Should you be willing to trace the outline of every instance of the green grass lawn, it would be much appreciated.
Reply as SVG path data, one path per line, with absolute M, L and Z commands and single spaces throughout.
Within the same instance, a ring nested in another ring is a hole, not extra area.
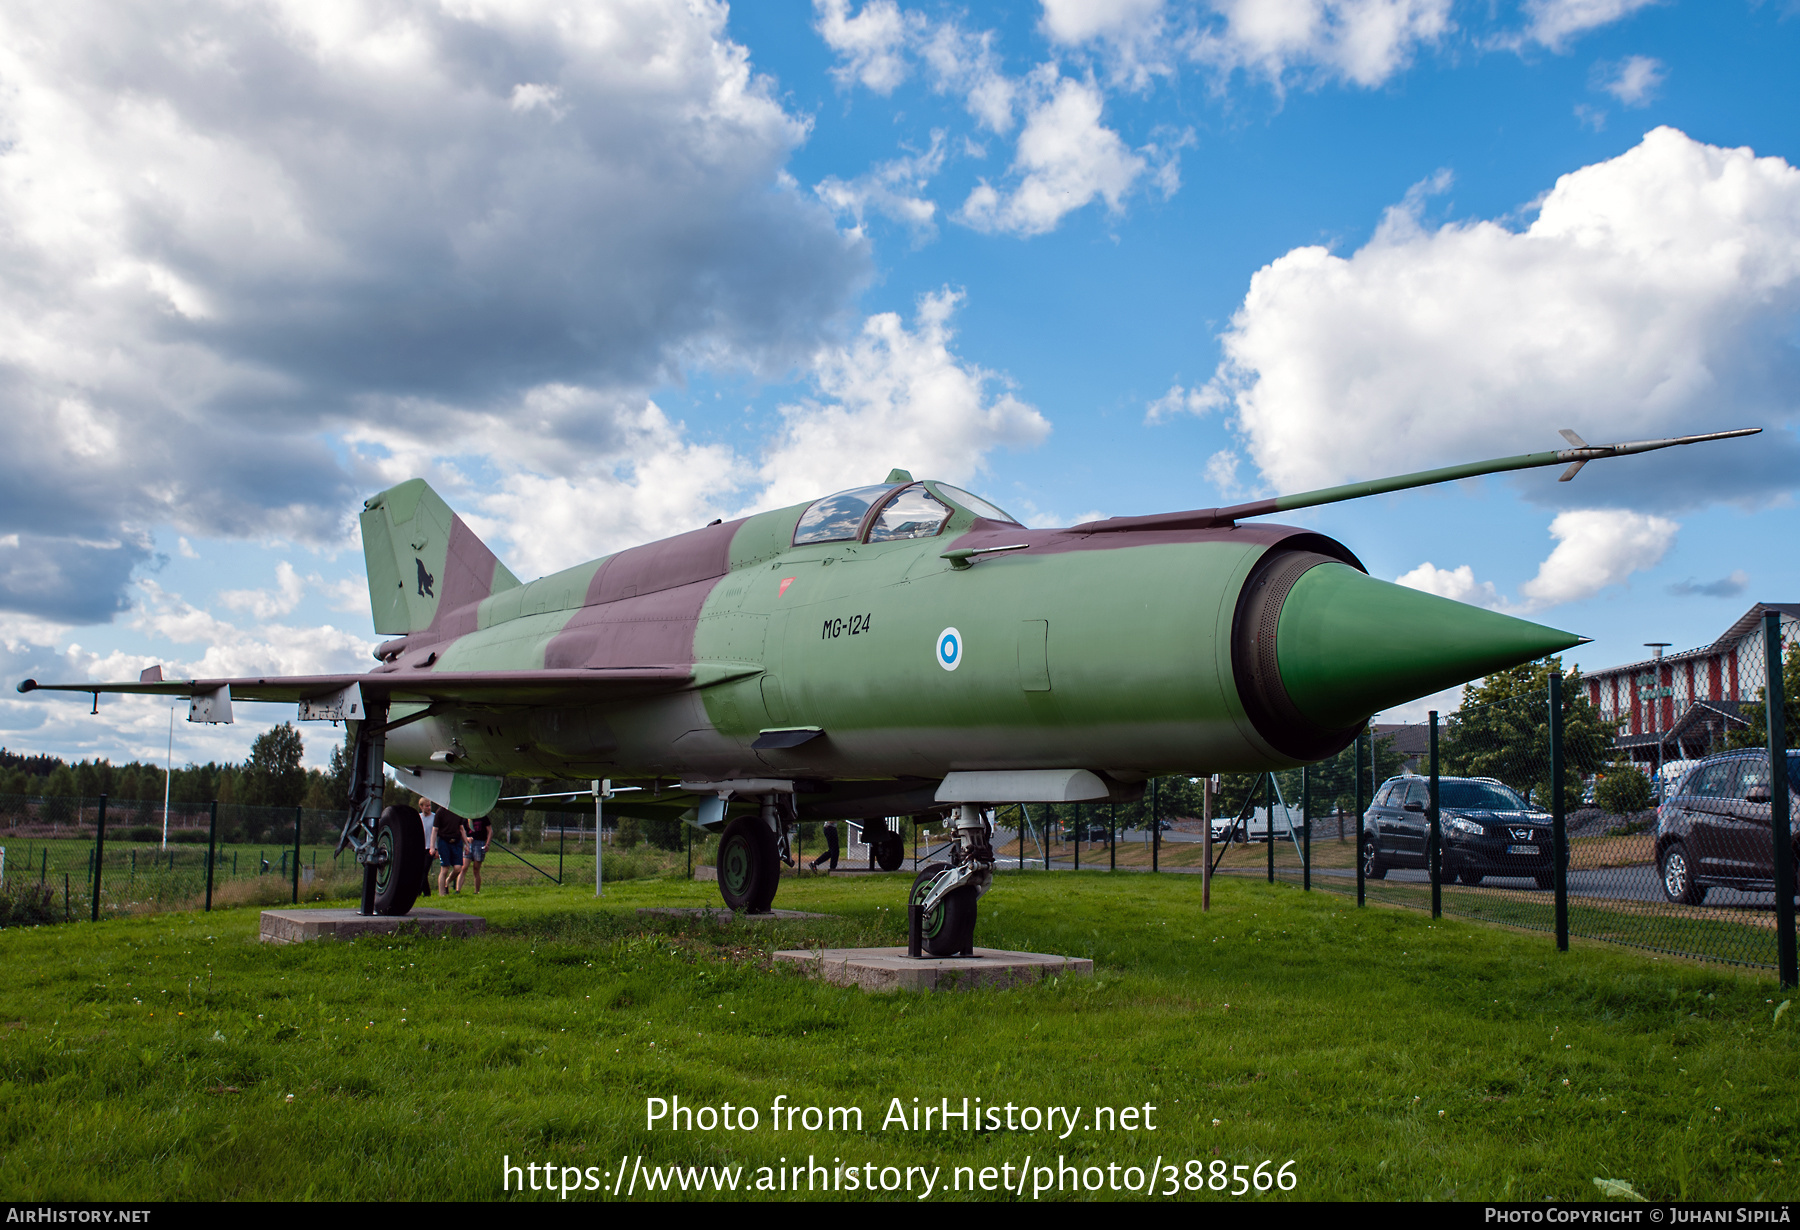
M 578 887 L 504 886 L 454 903 L 490 919 L 488 935 L 466 940 L 379 939 L 275 948 L 258 945 L 255 908 L 0 931 L 0 1167 L 7 1199 L 489 1199 L 501 1196 L 502 1164 L 589 1168 L 606 1184 L 621 1163 L 743 1166 L 742 1187 L 781 1162 L 940 1168 L 933 1199 L 952 1198 L 954 1167 L 1099 1166 L 1176 1165 L 1178 1177 L 1292 1159 L 1296 1199 L 1596 1199 L 1595 1176 L 1626 1180 L 1651 1199 L 1795 1199 L 1800 1168 L 1800 1030 L 1771 979 L 1591 944 L 1557 955 L 1546 937 L 1392 908 L 1357 909 L 1340 897 L 1227 876 L 1203 915 L 1197 877 L 1007 874 L 983 904 L 981 944 L 1093 957 L 1098 976 L 1012 990 L 875 995 L 813 982 L 768 960 L 772 948 L 903 943 L 903 877 L 789 879 L 777 904 L 836 915 L 827 920 L 756 924 L 644 918 L 635 906 L 718 903 L 711 885 L 661 879 L 621 882 L 599 903 Z M 1080 1107 L 1079 1130 L 882 1130 L 893 1098 L 905 1109 L 967 1097 L 991 1106 Z M 647 1097 L 759 1109 L 756 1131 L 646 1129 Z M 791 1105 L 862 1108 L 862 1130 L 771 1131 L 776 1097 Z M 1092 1108 L 1154 1105 L 1155 1129 L 1089 1131 Z

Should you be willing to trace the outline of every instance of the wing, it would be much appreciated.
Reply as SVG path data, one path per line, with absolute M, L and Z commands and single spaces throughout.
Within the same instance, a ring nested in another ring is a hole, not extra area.
M 698 665 L 657 665 L 633 667 L 451 672 L 414 671 L 262 678 L 163 679 L 159 668 L 151 668 L 136 682 L 42 684 L 29 678 L 18 685 L 18 692 L 57 691 L 90 694 L 134 694 L 189 698 L 216 696 L 225 688 L 231 700 L 297 703 L 336 696 L 356 686 L 365 698 L 385 698 L 389 701 L 489 705 L 512 705 L 596 703 L 711 684 L 758 673 L 760 667 L 702 662 Z

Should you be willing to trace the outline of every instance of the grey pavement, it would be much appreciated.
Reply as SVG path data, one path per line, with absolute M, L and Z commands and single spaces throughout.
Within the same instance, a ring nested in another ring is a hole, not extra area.
M 1660 902 L 1665 901 L 1657 869 L 1652 863 L 1621 867 L 1597 869 L 1572 869 L 1568 875 L 1570 896 Z M 1753 893 L 1717 887 L 1709 889 L 1706 905 L 1749 907 L 1773 909 L 1773 892 Z M 1533 880 L 1527 877 L 1488 876 L 1482 886 L 1537 891 Z M 1424 869 L 1389 869 L 1386 882 L 1429 884 L 1429 874 Z M 1313 875 L 1354 878 L 1355 869 L 1315 868 Z M 1461 884 L 1446 884 L 1446 889 L 1465 889 Z M 1548 898 L 1551 890 L 1543 890 Z

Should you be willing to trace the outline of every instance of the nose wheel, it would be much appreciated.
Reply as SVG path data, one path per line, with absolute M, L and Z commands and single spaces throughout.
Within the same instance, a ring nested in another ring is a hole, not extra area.
M 929 863 L 914 879 L 908 898 L 909 956 L 974 956 L 973 933 L 977 915 L 977 902 L 991 885 L 994 857 L 991 842 L 991 826 L 986 816 L 971 804 L 960 805 L 948 862 Z
M 952 889 L 923 911 L 919 920 L 919 939 L 922 950 L 933 956 L 973 955 L 973 933 L 977 915 L 978 892 L 974 884 L 968 883 Z M 913 882 L 908 904 L 917 907 L 925 904 L 938 880 L 954 870 L 948 863 L 933 862 L 920 871 Z

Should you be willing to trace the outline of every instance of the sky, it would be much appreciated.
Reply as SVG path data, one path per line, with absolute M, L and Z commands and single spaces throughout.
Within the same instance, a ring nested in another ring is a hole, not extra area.
M 1212 505 L 1561 445 L 1565 427 L 1596 443 L 1755 426 L 1762 436 L 1593 464 L 1569 484 L 1543 470 L 1289 514 L 1350 546 L 1374 575 L 1593 637 L 1567 658 L 1592 669 L 1711 641 L 1754 602 L 1800 599 L 1793 558 L 1800 360 L 1800 4 L 1792 0 L 1038 0 L 962 5 L 873 1 L 193 0 L 172 8 L 80 0 L 0 8 L 0 410 L 8 456 L 0 496 L 0 677 L 66 681 L 131 679 L 152 663 L 172 677 L 360 671 L 375 641 L 354 518 L 365 497 L 415 475 L 431 481 L 522 579 L 709 522 L 880 480 L 895 465 L 974 489 L 1034 526 Z M 0 695 L 0 743 L 14 751 L 161 761 L 170 735 L 166 702 L 15 696 Z M 246 705 L 232 727 L 174 724 L 175 763 L 238 758 L 286 709 Z M 1404 721 L 1457 703 L 1451 691 L 1382 716 Z

